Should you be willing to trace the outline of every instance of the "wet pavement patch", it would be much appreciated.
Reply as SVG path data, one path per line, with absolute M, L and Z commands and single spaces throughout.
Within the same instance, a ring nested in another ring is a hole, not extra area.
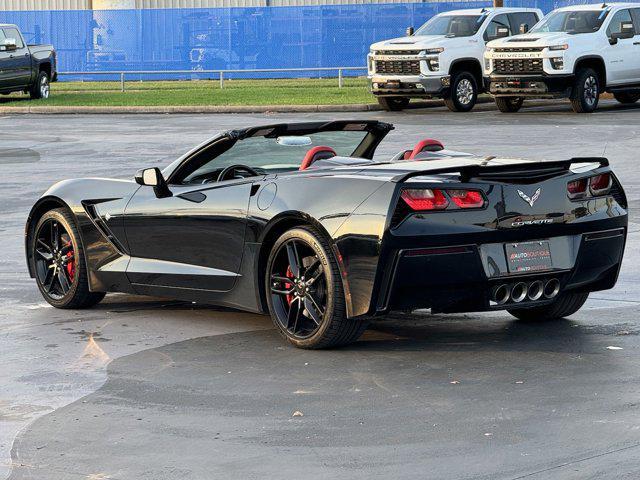
M 0 165 L 4 164 L 25 163 L 34 163 L 40 161 L 40 154 L 35 150 L 27 148 L 0 148 Z
M 479 322 L 436 318 L 427 322 L 383 322 L 352 347 L 330 351 L 305 351 L 286 346 L 273 330 L 199 338 L 144 351 L 118 359 L 109 365 L 107 382 L 95 393 L 43 417 L 19 436 L 14 445 L 12 479 L 115 478 L 129 479 L 218 478 L 424 478 L 475 478 L 510 479 L 527 474 L 578 463 L 584 479 L 600 472 L 639 472 L 640 434 L 638 426 L 640 379 L 639 359 L 628 351 L 606 351 L 610 336 L 585 332 L 569 320 L 541 326 L 495 319 Z M 637 341 L 634 335 L 619 338 L 620 343 Z

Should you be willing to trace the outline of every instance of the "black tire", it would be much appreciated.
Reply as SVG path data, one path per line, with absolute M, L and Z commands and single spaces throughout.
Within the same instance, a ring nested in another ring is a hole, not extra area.
M 41 217 L 32 229 L 30 247 L 32 267 L 35 274 L 38 287 L 45 300 L 56 308 L 69 309 L 79 309 L 91 307 L 100 302 L 106 294 L 102 292 L 93 292 L 89 290 L 88 278 L 83 249 L 80 236 L 71 213 L 64 208 L 49 210 Z M 47 249 L 44 245 L 47 233 L 46 228 L 50 224 L 49 238 L 53 238 L 53 227 L 57 225 L 58 237 L 58 246 L 54 248 L 52 240 L 51 248 Z M 66 266 L 71 260 L 73 264 L 73 275 Z M 48 264 L 55 264 L 60 268 L 46 268 Z M 44 254 L 50 255 L 52 260 L 45 260 Z M 54 272 L 48 277 L 50 269 Z M 71 259 L 67 256 L 71 253 Z
M 389 111 L 400 111 L 406 108 L 409 103 L 409 99 L 404 97 L 378 97 L 377 99 L 379 104 L 384 110 Z
M 516 309 L 507 309 L 509 313 L 520 320 L 532 322 L 537 321 L 548 321 L 563 318 L 571 315 L 577 312 L 584 304 L 588 297 L 589 293 L 566 293 L 560 295 L 552 304 L 539 307 Z
M 271 249 L 265 274 L 265 284 L 268 307 L 273 321 L 277 329 L 290 343 L 299 348 L 310 349 L 318 349 L 342 346 L 354 342 L 368 326 L 366 320 L 347 318 L 343 286 L 338 265 L 329 243 L 315 228 L 305 226 L 291 229 L 280 236 Z M 315 313 L 307 311 L 307 302 L 313 302 L 312 305 L 324 307 L 324 309 L 311 308 Z M 304 294 L 304 282 L 308 283 L 312 278 L 316 278 L 315 283 L 305 289 L 309 294 Z M 297 263 L 300 267 L 292 267 L 292 263 Z M 291 262 L 291 257 L 299 259 Z M 317 322 L 311 317 L 319 317 Z M 292 282 L 282 281 L 291 278 Z
M 495 100 L 496 105 L 500 112 L 505 113 L 513 113 L 518 112 L 521 108 L 523 104 L 524 100 L 522 97 L 496 97 Z
M 50 89 L 50 79 L 48 73 L 44 71 L 41 71 L 38 76 L 35 82 L 29 91 L 30 97 L 33 99 L 45 99 L 49 97 Z
M 597 73 L 592 68 L 584 68 L 577 71 L 575 84 L 570 98 L 573 109 L 575 113 L 591 113 L 595 111 L 598 105 L 599 100 L 599 96 L 601 92 L 600 85 Z
M 474 76 L 470 72 L 463 71 L 452 74 L 451 85 L 448 96 L 444 97 L 444 102 L 448 109 L 454 112 L 467 112 L 473 109 L 477 101 L 478 95 L 478 85 Z
M 614 98 L 619 102 L 623 104 L 632 104 L 637 102 L 640 98 L 640 93 L 617 92 L 613 94 Z

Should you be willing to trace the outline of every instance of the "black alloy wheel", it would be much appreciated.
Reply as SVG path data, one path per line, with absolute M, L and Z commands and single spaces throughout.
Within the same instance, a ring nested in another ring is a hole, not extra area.
M 83 308 L 91 306 L 101 301 L 105 294 L 101 292 L 91 292 L 89 288 L 82 246 L 79 241 L 79 235 L 75 225 L 74 220 L 70 213 L 63 209 L 56 209 L 47 212 L 42 216 L 34 227 L 31 239 L 31 254 L 33 270 L 41 293 L 47 302 L 58 308 Z
M 345 299 L 338 266 L 329 244 L 319 232 L 309 227 L 300 227 L 287 231 L 275 242 L 268 260 L 265 282 L 269 309 L 274 323 L 283 336 L 296 346 L 303 348 L 324 348 L 342 345 L 355 341 L 366 327 L 366 322 L 360 319 L 350 319 L 346 317 Z
M 76 265 L 75 250 L 69 234 L 61 223 L 55 219 L 51 218 L 46 220 L 40 225 L 36 235 L 36 242 L 34 254 L 37 278 L 45 294 L 55 300 L 60 300 L 69 292 L 74 282 Z
M 276 254 L 271 271 L 271 293 L 277 321 L 294 337 L 302 339 L 307 338 L 315 333 L 324 319 L 327 305 L 327 279 L 321 261 L 312 248 L 300 239 L 293 238 L 283 243 Z

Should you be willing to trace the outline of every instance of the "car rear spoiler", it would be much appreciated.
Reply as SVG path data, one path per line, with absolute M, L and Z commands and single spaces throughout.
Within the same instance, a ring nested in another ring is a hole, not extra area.
M 496 157 L 489 157 L 479 164 L 473 165 L 450 167 L 445 167 L 438 169 L 422 170 L 405 173 L 393 177 L 391 181 L 395 183 L 401 183 L 415 177 L 428 176 L 451 173 L 459 173 L 461 181 L 465 182 L 473 178 L 506 182 L 517 180 L 521 183 L 541 181 L 568 172 L 573 164 L 598 163 L 600 168 L 609 166 L 608 158 L 598 157 L 575 157 L 568 160 L 543 162 L 527 162 L 503 165 L 488 165 Z

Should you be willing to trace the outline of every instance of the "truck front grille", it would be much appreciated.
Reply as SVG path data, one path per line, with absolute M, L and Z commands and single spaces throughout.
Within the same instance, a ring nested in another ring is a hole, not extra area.
M 494 62 L 494 69 L 496 74 L 528 74 L 543 73 L 543 59 L 496 59 Z
M 379 60 L 375 62 L 375 69 L 376 73 L 381 74 L 408 75 L 420 75 L 420 63 L 418 60 L 404 61 L 406 60 L 396 61 Z
M 405 55 L 412 56 L 410 55 L 416 56 L 420 54 L 420 50 L 380 50 L 376 52 L 380 55 Z
M 505 52 L 509 53 L 518 52 L 540 52 L 546 47 L 508 47 L 506 48 L 494 48 L 495 52 L 505 53 Z

